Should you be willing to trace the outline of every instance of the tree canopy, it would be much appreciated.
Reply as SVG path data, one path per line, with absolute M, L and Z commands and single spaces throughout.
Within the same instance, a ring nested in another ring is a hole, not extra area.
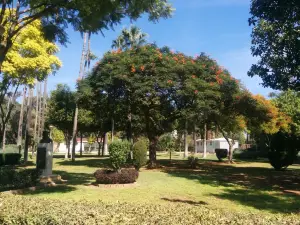
M 264 86 L 274 88 L 272 89 L 286 90 L 289 88 L 298 91 L 300 90 L 300 51 L 299 36 L 300 10 L 300 2 L 296 1 L 274 0 L 253 0 L 251 6 L 251 12 L 252 16 L 249 20 L 250 25 L 253 25 L 252 40 L 252 55 L 258 58 L 258 62 L 252 66 L 248 74 L 252 77 L 256 75 L 260 76 L 262 78 Z

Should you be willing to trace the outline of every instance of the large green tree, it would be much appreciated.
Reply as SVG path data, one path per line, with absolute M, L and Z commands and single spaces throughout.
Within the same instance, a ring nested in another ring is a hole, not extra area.
M 274 89 L 285 90 L 289 88 L 298 91 L 300 90 L 300 42 L 299 38 L 300 8 L 300 2 L 292 0 L 291 1 L 281 0 L 252 0 L 251 7 L 251 12 L 252 16 L 249 20 L 249 24 L 253 26 L 252 39 L 252 55 L 258 58 L 258 62 L 252 66 L 248 74 L 252 76 L 258 75 L 262 78 L 264 86 L 273 88 Z
M 97 0 L 80 0 L 76 1 L 54 0 L 18 0 L 14 1 L 2 0 L 0 4 L 0 70 L 8 52 L 13 44 L 13 40 L 23 28 L 35 21 L 41 19 L 45 36 L 52 40 L 56 40 L 62 43 L 66 43 L 68 39 L 65 30 L 68 25 L 72 25 L 76 30 L 85 31 L 89 31 L 95 33 L 111 28 L 120 23 L 123 18 L 128 17 L 134 20 L 138 18 L 144 13 L 149 13 L 149 20 L 156 21 L 161 17 L 168 18 L 173 10 L 167 0 L 142 1 L 130 0 Z M 9 14 L 4 13 L 9 10 Z

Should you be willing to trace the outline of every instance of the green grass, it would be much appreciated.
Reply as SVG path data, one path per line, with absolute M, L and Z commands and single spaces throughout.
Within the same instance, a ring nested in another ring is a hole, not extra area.
M 283 172 L 275 172 L 268 163 L 260 162 L 241 162 L 231 165 L 224 163 L 219 163 L 214 156 L 210 156 L 211 159 L 201 160 L 198 170 L 191 170 L 187 168 L 186 161 L 182 159 L 181 154 L 175 154 L 171 163 L 169 163 L 168 154 L 159 154 L 159 163 L 163 165 L 162 169 L 156 170 L 141 170 L 140 176 L 136 185 L 132 187 L 116 188 L 95 188 L 87 185 L 94 181 L 93 173 L 96 169 L 101 168 L 108 167 L 109 158 L 103 158 L 92 157 L 84 158 L 79 158 L 74 162 L 62 159 L 54 159 L 54 173 L 61 175 L 64 179 L 68 180 L 68 186 L 64 187 L 51 188 L 27 194 L 43 197 L 62 199 L 87 200 L 92 201 L 117 202 L 155 204 L 170 204 L 175 205 L 179 203 L 196 205 L 200 202 L 206 204 L 208 208 L 228 209 L 240 211 L 244 211 L 272 213 L 295 213 L 300 212 L 300 195 L 286 193 L 289 191 L 300 191 L 300 166 L 296 165 Z
M 68 185 L 44 189 L 34 192 L 30 192 L 26 193 L 27 196 L 43 198 L 63 201 L 72 200 L 80 202 L 85 201 L 93 203 L 100 201 L 106 204 L 114 204 L 118 203 L 135 205 L 138 204 L 156 207 L 199 207 L 211 210 L 229 211 L 232 213 L 249 213 L 275 219 L 279 216 L 284 218 L 288 215 L 293 214 L 296 218 L 300 220 L 300 165 L 291 166 L 288 170 L 279 172 L 272 169 L 270 165 L 266 162 L 261 161 L 257 162 L 246 162 L 240 161 L 233 164 L 222 163 L 218 162 L 215 156 L 209 156 L 208 159 L 201 159 L 197 169 L 193 170 L 189 169 L 186 160 L 183 160 L 182 155 L 178 153 L 174 153 L 172 163 L 168 159 L 168 154 L 159 153 L 158 161 L 162 168 L 154 170 L 141 169 L 140 176 L 136 185 L 128 187 L 92 187 L 88 185 L 94 181 L 93 174 L 96 169 L 108 167 L 109 159 L 89 155 L 81 158 L 77 158 L 75 162 L 58 158 L 54 158 L 54 173 L 61 175 L 64 179 L 68 180 Z

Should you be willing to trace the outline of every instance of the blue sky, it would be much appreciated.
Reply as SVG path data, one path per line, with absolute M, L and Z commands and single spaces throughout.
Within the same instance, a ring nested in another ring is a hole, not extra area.
M 218 63 L 228 69 L 234 77 L 241 80 L 244 85 L 254 94 L 261 94 L 266 95 L 273 90 L 264 88 L 260 85 L 261 81 L 258 77 L 253 78 L 247 77 L 247 72 L 252 64 L 256 61 L 251 55 L 250 49 L 251 43 L 251 29 L 248 24 L 250 0 L 172 0 L 173 5 L 176 10 L 172 18 L 165 20 L 160 20 L 159 23 L 154 24 L 148 21 L 146 16 L 133 23 L 149 34 L 148 38 L 149 42 L 155 42 L 160 46 L 168 46 L 172 49 L 193 56 L 201 52 L 205 52 L 218 61 Z M 49 90 L 53 90 L 58 83 L 68 83 L 73 89 L 79 72 L 79 66 L 83 40 L 79 33 L 74 32 L 71 27 L 68 31 L 70 42 L 66 47 L 60 47 L 61 51 L 58 55 L 63 62 L 63 66 L 57 74 L 49 77 Z M 93 53 L 100 57 L 110 49 L 112 41 L 118 36 L 123 27 L 131 25 L 129 20 L 124 20 L 120 26 L 116 27 L 114 31 L 104 31 L 105 36 L 99 35 L 92 36 L 91 42 L 91 46 Z

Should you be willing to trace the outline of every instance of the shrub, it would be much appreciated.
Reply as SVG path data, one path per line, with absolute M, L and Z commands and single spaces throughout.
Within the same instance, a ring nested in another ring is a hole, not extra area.
M 283 133 L 280 132 L 274 135 L 273 134 L 270 144 L 268 156 L 270 163 L 275 169 L 275 170 L 279 170 L 287 168 L 288 166 L 293 164 L 297 158 L 297 155 L 300 149 L 300 141 L 298 137 L 293 136 Z
M 127 141 L 116 141 L 112 143 L 111 143 L 109 147 L 109 152 L 111 167 L 116 171 L 120 170 L 121 168 L 126 162 L 128 154 L 130 151 L 131 144 Z
M 118 172 L 104 169 L 97 170 L 94 174 L 94 176 L 96 179 L 96 183 L 99 184 L 122 184 L 133 183 L 137 180 L 139 173 L 137 170 L 129 168 L 125 169 L 123 169 Z
M 143 166 L 146 165 L 147 161 L 147 156 L 148 146 L 146 142 L 142 139 L 140 140 L 138 140 L 133 146 L 133 163 L 134 167 L 138 170 Z
M 3 167 L 1 168 L 0 169 L 0 190 L 22 189 L 36 185 L 39 174 L 35 169 L 17 169 L 10 167 Z
M 228 155 L 228 150 L 226 149 L 215 149 L 215 151 L 216 155 L 220 162 L 221 160 L 222 162 L 222 159 L 226 158 Z
M 20 164 L 21 154 L 17 153 L 1 153 L 0 156 L 0 166 L 3 165 L 16 165 Z
M 234 151 L 233 156 L 236 159 L 258 159 L 256 158 L 260 157 L 260 153 L 256 151 L 254 151 L 247 149 L 244 150 L 238 149 Z
M 199 161 L 199 158 L 194 156 L 189 156 L 188 159 L 188 163 L 191 168 L 194 169 L 196 168 Z

